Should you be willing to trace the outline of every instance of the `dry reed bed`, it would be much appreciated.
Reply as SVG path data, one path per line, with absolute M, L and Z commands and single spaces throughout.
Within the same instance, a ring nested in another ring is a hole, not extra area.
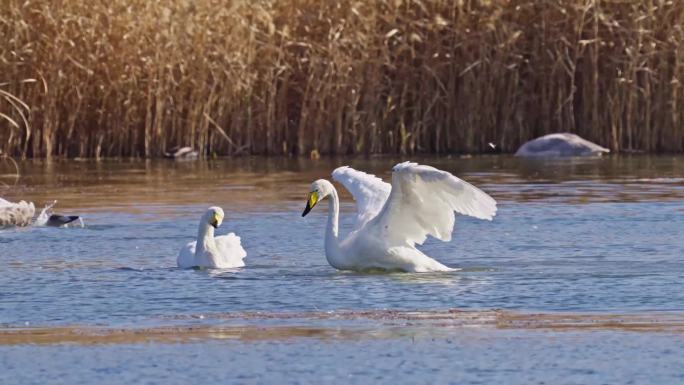
M 28 157 L 59 156 L 158 156 L 173 145 L 193 145 L 205 155 L 341 153 L 480 152 L 492 141 L 508 152 L 529 138 L 549 132 L 571 131 L 616 150 L 683 151 L 684 145 L 682 82 L 684 78 L 684 2 L 657 0 L 459 0 L 380 0 L 358 1 L 278 0 L 267 1 L 185 0 L 149 1 L 145 0 L 69 1 L 0 0 L 0 113 L 0 149 L 10 155 Z

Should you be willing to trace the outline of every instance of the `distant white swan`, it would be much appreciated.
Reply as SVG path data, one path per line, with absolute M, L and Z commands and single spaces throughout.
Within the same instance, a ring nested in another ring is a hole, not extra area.
M 219 207 L 210 207 L 202 217 L 199 224 L 197 240 L 189 243 L 181 249 L 177 259 L 177 265 L 181 268 L 190 268 L 194 267 L 207 268 L 233 268 L 245 266 L 243 259 L 246 257 L 246 251 L 242 248 L 240 238 L 233 233 L 221 236 L 214 236 L 214 230 L 221 225 L 224 218 L 224 211 Z
M 599 156 L 605 153 L 610 153 L 609 149 L 600 146 L 576 135 L 571 133 L 553 133 L 537 138 L 527 142 L 520 147 L 515 155 L 522 157 L 560 157 L 583 156 Z
M 481 190 L 447 172 L 432 167 L 404 161 L 393 168 L 391 185 L 374 176 L 346 167 L 337 168 L 332 174 L 333 178 L 344 185 L 352 194 L 357 204 L 357 215 L 354 229 L 341 241 L 338 232 L 339 199 L 336 189 L 329 181 L 321 179 L 312 183 L 303 216 L 307 215 L 315 205 L 326 197 L 330 197 L 325 242 L 326 257 L 330 265 L 341 270 L 355 270 L 359 271 L 376 269 L 415 272 L 448 271 L 453 270 L 419 251 L 414 245 L 424 243 L 428 234 L 443 241 L 450 241 L 455 219 L 454 211 L 481 219 L 491 220 L 496 214 L 496 201 Z

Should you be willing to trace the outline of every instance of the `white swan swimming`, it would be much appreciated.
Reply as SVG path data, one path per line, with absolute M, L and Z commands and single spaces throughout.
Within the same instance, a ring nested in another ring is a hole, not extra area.
M 515 156 L 526 157 L 560 157 L 583 156 L 600 156 L 604 153 L 609 153 L 610 150 L 571 133 L 554 133 L 537 138 L 527 142 L 521 146 L 515 154 Z
M 199 225 L 197 240 L 189 243 L 181 249 L 177 259 L 177 265 L 181 268 L 191 268 L 195 267 L 206 268 L 233 268 L 246 266 L 243 260 L 246 256 L 246 251 L 242 248 L 240 238 L 233 233 L 214 237 L 214 230 L 220 226 L 224 218 L 224 211 L 219 207 L 210 207 L 201 218 Z
M 339 199 L 336 189 L 329 181 L 321 179 L 312 183 L 307 199 L 307 204 L 302 216 L 307 215 L 315 205 L 326 197 L 330 197 L 325 242 L 326 257 L 330 265 L 341 270 L 396 270 L 410 272 L 448 271 L 453 270 L 419 251 L 414 245 L 424 243 L 428 234 L 443 241 L 450 241 L 455 219 L 454 211 L 481 219 L 491 220 L 496 214 L 496 201 L 481 190 L 449 173 L 432 167 L 404 161 L 393 168 L 391 185 L 376 177 L 346 166 L 338 168 L 332 172 L 332 177 L 352 193 L 357 205 L 357 215 L 354 229 L 341 241 L 338 232 Z

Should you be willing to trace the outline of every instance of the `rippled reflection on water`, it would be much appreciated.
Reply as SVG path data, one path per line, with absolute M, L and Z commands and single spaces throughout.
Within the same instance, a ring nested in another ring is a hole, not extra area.
M 160 327 L 190 319 L 203 319 L 202 324 L 211 326 L 222 320 L 212 315 L 245 312 L 283 313 L 360 311 L 370 309 L 400 309 L 434 311 L 454 308 L 475 310 L 508 309 L 527 314 L 537 312 L 651 313 L 684 310 L 684 240 L 684 157 L 610 157 L 601 159 L 539 162 L 500 156 L 466 158 L 418 158 L 414 159 L 452 172 L 484 189 L 499 201 L 499 213 L 492 223 L 459 216 L 452 243 L 428 241 L 422 250 L 444 263 L 464 269 L 450 274 L 361 274 L 335 271 L 324 261 L 323 246 L 325 206 L 302 220 L 300 216 L 309 182 L 328 175 L 333 168 L 346 163 L 388 179 L 390 169 L 399 159 L 384 158 L 307 160 L 290 158 L 240 158 L 203 162 L 175 163 L 167 161 L 23 162 L 19 186 L 0 187 L 0 197 L 31 200 L 39 204 L 58 198 L 57 213 L 84 215 L 87 226 L 83 229 L 28 228 L 0 230 L 0 288 L 0 323 L 7 327 L 83 325 L 102 327 Z M 248 255 L 245 269 L 222 271 L 179 270 L 174 267 L 178 249 L 195 236 L 198 218 L 208 205 L 221 205 L 228 215 L 219 233 L 234 231 L 241 236 Z M 274 374 L 285 367 L 287 348 L 262 345 L 252 355 L 284 353 L 276 357 Z M 382 342 L 356 342 L 341 345 L 341 352 L 361 350 L 382 354 Z M 354 205 L 348 193 L 342 192 L 342 231 L 348 230 Z M 635 344 L 597 349 L 609 355 L 619 351 L 625 358 L 649 347 Z M 332 347 L 321 341 L 312 344 L 319 353 L 344 360 Z M 8 353 L 20 365 L 27 352 L 19 348 L 1 348 L 0 357 Z M 579 382 L 608 382 L 616 378 L 605 375 L 578 375 Z M 449 349 L 443 336 L 430 360 L 442 360 Z M 485 354 L 475 347 L 461 350 L 454 360 L 467 362 L 473 350 Z M 391 350 L 405 361 L 420 361 L 417 353 Z M 521 344 L 496 345 L 502 356 L 517 350 Z M 173 361 L 173 347 L 158 348 L 165 352 L 161 368 Z M 620 331 L 601 335 L 606 344 L 620 340 Z M 563 376 L 551 369 L 543 379 L 550 383 Z M 112 360 L 120 348 L 106 348 L 105 358 Z M 558 349 L 566 354 L 567 366 L 573 366 L 573 351 Z M 661 377 L 671 380 L 682 373 L 672 370 Z M 387 358 L 380 365 L 398 365 L 401 361 Z M 89 373 L 83 378 L 97 382 L 98 374 Z M 58 349 L 41 351 L 43 355 L 58 354 Z M 298 326 L 318 327 L 303 319 Z M 0 181 L 9 184 L 9 180 L 0 169 Z M 309 368 L 313 377 L 326 373 Z M 69 359 L 86 353 L 77 349 Z M 483 373 L 480 378 L 503 379 Z M 497 331 L 492 338 L 497 339 L 506 333 Z M 543 333 L 531 338 L 546 341 Z M 132 354 L 145 358 L 146 350 Z M 212 343 L 207 349 L 224 349 Z M 602 368 L 588 365 L 597 374 Z

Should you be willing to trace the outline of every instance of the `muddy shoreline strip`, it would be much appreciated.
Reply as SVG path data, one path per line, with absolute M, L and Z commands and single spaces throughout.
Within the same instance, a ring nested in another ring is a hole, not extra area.
M 684 333 L 684 312 L 664 312 L 621 314 L 597 313 L 528 313 L 498 310 L 478 311 L 466 311 L 453 309 L 444 311 L 394 311 L 390 310 L 282 313 L 248 312 L 222 313 L 188 316 L 160 317 L 161 321 L 173 321 L 174 325 L 136 328 L 95 327 L 91 326 L 43 327 L 10 327 L 0 328 L 0 345 L 41 344 L 83 344 L 185 343 L 207 340 L 269 341 L 308 338 L 332 340 L 390 339 L 408 337 L 433 337 L 466 329 L 501 330 L 590 331 L 657 332 Z M 190 325 L 198 319 L 212 324 Z

